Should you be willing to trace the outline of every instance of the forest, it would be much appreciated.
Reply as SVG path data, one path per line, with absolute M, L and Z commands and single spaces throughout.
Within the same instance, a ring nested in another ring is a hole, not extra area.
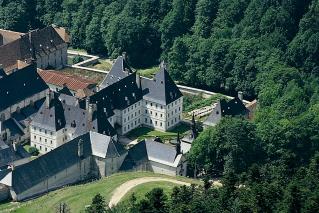
M 89 52 L 114 58 L 123 52 L 127 52 L 129 63 L 136 68 L 148 67 L 159 64 L 160 59 L 167 61 L 173 79 L 183 84 L 232 95 L 242 90 L 246 99 L 258 98 L 258 109 L 254 118 L 251 122 L 240 118 L 226 118 L 214 128 L 204 130 L 196 140 L 188 157 L 189 162 L 209 178 L 221 177 L 224 187 L 217 189 L 206 185 L 202 188 L 176 188 L 169 199 L 159 193 L 159 207 L 146 198 L 137 204 L 133 201 L 128 208 L 132 212 L 193 212 L 195 205 L 202 212 L 319 212 L 319 0 L 79 0 L 2 0 L 0 10 L 0 28 L 26 32 L 30 30 L 53 24 L 68 28 L 72 37 L 71 47 L 85 49 Z

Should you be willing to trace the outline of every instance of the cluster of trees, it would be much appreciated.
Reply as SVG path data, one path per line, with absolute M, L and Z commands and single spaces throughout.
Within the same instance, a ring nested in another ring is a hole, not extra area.
M 317 76 L 319 72 L 318 51 L 319 40 L 318 19 L 318 0 L 312 0 L 205 0 L 60 0 L 16 0 L 10 1 L 2 0 L 0 10 L 0 28 L 4 28 L 21 31 L 42 27 L 53 23 L 68 28 L 72 36 L 72 46 L 86 49 L 90 52 L 104 54 L 115 58 L 125 50 L 128 54 L 132 66 L 141 67 L 157 64 L 160 58 L 169 61 L 171 73 L 174 79 L 190 85 L 221 91 L 225 91 L 231 94 L 239 90 L 244 91 L 245 96 L 253 98 L 259 95 L 256 80 L 260 73 L 269 71 L 265 68 L 270 61 L 273 66 L 281 65 L 285 68 L 294 67 L 306 74 L 313 74 Z
M 222 178 L 223 187 L 211 187 L 208 181 L 202 186 L 187 186 L 175 187 L 170 195 L 165 195 L 162 189 L 156 188 L 146 194 L 145 198 L 137 202 L 134 196 L 127 202 L 121 203 L 115 207 L 106 211 L 109 213 L 120 213 L 124 212 L 131 213 L 191 213 L 189 212 L 211 213 L 232 212 L 241 213 L 266 212 L 264 213 L 281 212 L 295 213 L 304 212 L 315 213 L 319 211 L 319 155 L 316 155 L 311 161 L 309 166 L 301 169 L 297 172 L 297 176 L 287 184 L 284 182 L 286 174 L 284 172 L 272 167 L 261 169 L 256 165 L 251 166 L 240 186 L 238 185 L 234 176 L 228 174 Z
M 319 194 L 318 190 L 319 134 L 319 0 L 134 0 L 2 0 L 0 10 L 0 28 L 22 31 L 38 28 L 54 23 L 68 28 L 72 36 L 72 46 L 86 49 L 93 53 L 100 53 L 115 57 L 125 50 L 128 54 L 131 65 L 141 67 L 158 63 L 160 58 L 169 61 L 171 77 L 185 84 L 231 93 L 241 90 L 247 98 L 258 98 L 258 109 L 254 120 L 248 121 L 238 118 L 226 118 L 217 127 L 205 130 L 194 143 L 188 158 L 192 166 L 209 178 L 223 177 L 225 186 L 220 189 L 189 189 L 196 193 L 192 201 L 174 198 L 182 207 L 191 208 L 186 202 L 199 207 L 207 205 L 213 213 L 215 208 L 221 208 L 227 211 L 255 212 L 318 212 Z M 152 204 L 147 198 L 142 204 L 147 210 Z M 165 199 L 166 211 L 170 211 L 170 201 Z M 197 200 L 202 195 L 202 201 Z

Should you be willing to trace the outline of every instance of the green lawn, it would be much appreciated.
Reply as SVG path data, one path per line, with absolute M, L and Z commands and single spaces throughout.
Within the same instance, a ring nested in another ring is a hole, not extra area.
M 88 71 L 80 69 L 73 68 L 69 67 L 67 67 L 59 71 L 66 73 L 78 76 L 86 79 L 91 80 L 96 83 L 98 83 L 98 84 L 102 82 L 106 75 L 106 74 L 96 72 Z
M 133 140 L 138 139 L 139 141 L 144 139 L 149 138 L 160 137 L 163 141 L 167 140 L 176 139 L 178 131 L 181 135 L 182 135 L 186 133 L 191 128 L 187 125 L 182 123 L 170 131 L 164 132 L 163 132 L 145 127 L 141 127 L 133 130 L 128 133 L 127 136 L 129 138 Z
M 159 66 L 154 66 L 154 67 L 143 69 L 138 69 L 137 72 L 142 76 L 149 78 L 153 78 L 154 74 L 159 71 Z
M 153 189 L 159 187 L 163 189 L 164 193 L 168 196 L 170 195 L 172 191 L 175 186 L 179 186 L 181 185 L 177 184 L 174 183 L 162 181 L 164 182 L 158 181 L 160 182 L 151 182 L 140 185 L 135 187 L 125 195 L 122 201 L 123 202 L 128 201 L 133 192 L 137 199 L 137 201 L 141 200 L 145 195 L 146 194 Z
M 51 192 L 48 194 L 33 200 L 25 202 L 19 203 L 10 203 L 0 204 L 0 212 L 7 212 L 11 210 L 15 210 L 14 212 L 28 213 L 31 212 L 49 212 L 47 213 L 55 212 L 56 207 L 59 203 L 64 202 L 71 208 L 71 212 L 83 212 L 85 206 L 90 204 L 92 197 L 99 193 L 104 196 L 107 202 L 110 200 L 112 193 L 117 187 L 126 182 L 133 179 L 143 177 L 149 176 L 156 177 L 167 177 L 167 176 L 156 174 L 149 172 L 133 172 L 131 173 L 119 173 L 102 179 L 91 183 L 83 184 L 74 186 L 66 187 L 62 189 Z M 193 183 L 199 183 L 198 181 L 182 177 L 170 177 L 172 178 Z M 161 187 L 168 184 L 167 182 L 163 183 L 156 182 L 156 186 Z M 142 191 L 137 193 L 143 193 L 143 185 L 141 185 L 135 190 Z M 152 188 L 147 184 L 147 190 Z
M 106 59 L 100 59 L 97 61 L 99 62 L 93 65 L 88 66 L 88 67 L 98 69 L 107 71 L 111 70 L 112 66 L 112 62 L 111 64 L 110 60 Z

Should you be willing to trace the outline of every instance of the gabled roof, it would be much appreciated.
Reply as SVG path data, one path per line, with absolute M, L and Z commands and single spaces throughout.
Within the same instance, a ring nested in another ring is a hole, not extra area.
M 111 69 L 109 73 L 103 81 L 100 86 L 102 88 L 108 87 L 109 86 L 119 81 L 133 73 L 133 72 L 129 66 L 128 65 L 124 57 L 125 56 L 119 56 L 116 60 Z
M 114 158 L 118 157 L 124 153 L 126 151 L 125 150 L 122 145 L 121 147 L 118 142 L 115 142 L 112 138 L 112 137 L 100 134 L 94 132 L 90 132 L 91 143 L 92 151 L 92 155 L 103 158 Z M 103 142 L 103 143 L 101 142 L 102 140 Z
M 7 76 L 0 79 L 0 111 L 1 111 L 13 105 L 45 90 L 49 88 L 47 86 L 45 83 L 37 73 L 35 65 L 30 65 Z
M 33 51 L 37 55 L 47 54 L 57 49 L 58 46 L 65 43 L 64 41 L 52 26 L 50 26 L 39 30 L 35 30 L 27 34 L 23 34 L 20 38 L 4 45 L 0 47 L 0 64 L 2 64 L 5 70 L 15 68 L 17 60 L 31 60 Z M 31 35 L 31 39 L 30 38 Z M 30 41 L 31 40 L 31 44 Z
M 170 145 L 165 144 L 158 142 L 153 141 L 155 140 L 143 140 L 134 146 L 130 149 L 126 158 L 122 166 L 121 165 L 121 170 L 129 170 L 133 168 L 139 164 L 139 162 L 142 162 L 147 160 L 159 163 L 168 166 L 177 167 L 181 159 L 182 154 L 177 154 L 176 148 Z
M 38 70 L 38 72 L 42 79 L 48 84 L 57 85 L 55 86 L 63 87 L 65 86 L 69 88 L 69 89 L 73 91 L 77 91 L 80 89 L 90 88 L 95 87 L 96 83 L 90 80 L 85 79 L 78 76 L 73 75 L 64 73 L 57 71 L 42 70 Z
M 70 90 L 69 90 L 67 86 L 65 86 L 60 90 L 59 89 L 58 93 L 70 96 L 74 96 L 73 95 Z
M 12 145 L 7 147 L 3 148 L 0 148 L 0 167 L 3 167 L 12 164 L 13 162 L 21 159 L 30 157 L 30 154 L 26 152 L 22 146 L 17 144 L 16 151 L 14 149 Z
M 102 108 L 106 108 L 108 116 L 113 116 L 113 109 L 124 109 L 134 104 L 142 99 L 142 92 L 138 85 L 136 81 L 136 73 L 134 73 L 117 82 L 116 82 L 109 86 L 101 90 L 92 96 L 90 98 L 91 103 L 96 103 Z
M 153 101 L 164 105 L 167 105 L 178 99 L 183 96 L 173 80 L 172 79 L 164 66 L 161 66 L 161 68 L 159 72 L 155 74 L 154 79 L 150 79 L 142 78 L 142 85 L 144 98 L 147 100 Z
M 35 116 L 32 121 L 32 124 L 53 131 L 58 131 L 65 127 L 66 123 L 63 106 L 60 100 L 56 97 L 57 95 L 55 94 L 53 99 L 50 102 L 49 108 L 46 104 L 43 104 L 39 111 Z
M 227 101 L 223 99 L 217 102 L 215 107 L 212 112 L 205 121 L 204 124 L 207 125 L 213 126 L 217 124 L 221 119 L 222 117 L 227 116 L 247 116 L 249 112 L 249 111 L 245 106 L 242 100 L 241 100 L 237 97 L 235 97 L 235 98 L 229 101 Z
M 121 146 L 115 142 L 110 142 L 110 138 L 106 136 L 102 136 L 97 133 L 93 133 L 89 132 L 76 138 L 65 144 L 51 151 L 46 154 L 39 157 L 28 163 L 16 167 L 12 172 L 12 185 L 13 189 L 16 193 L 20 193 L 25 191 L 45 180 L 49 177 L 51 177 L 73 165 L 77 164 L 81 159 L 97 154 L 97 156 L 102 156 L 105 154 L 106 157 L 111 156 L 118 156 L 118 154 L 123 154 L 123 152 L 117 149 L 118 146 Z M 78 155 L 78 144 L 81 139 L 83 146 L 83 157 L 80 158 Z M 113 145 L 117 144 L 115 149 Z M 109 146 L 113 146 L 110 149 Z

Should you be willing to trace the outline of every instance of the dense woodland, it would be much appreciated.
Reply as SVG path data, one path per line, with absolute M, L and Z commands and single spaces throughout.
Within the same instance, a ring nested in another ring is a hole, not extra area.
M 0 11 L 0 28 L 25 31 L 53 24 L 68 27 L 72 36 L 72 47 L 83 48 L 92 53 L 115 57 L 125 50 L 128 54 L 129 62 L 133 67 L 145 67 L 158 64 L 160 59 L 168 61 L 171 75 L 176 80 L 188 85 L 234 94 L 240 90 L 244 92 L 246 98 L 258 98 L 259 104 L 254 121 L 247 121 L 240 118 L 226 118 L 215 128 L 205 130 L 196 141 L 188 157 L 192 165 L 208 178 L 222 177 L 224 185 L 221 189 L 195 188 L 176 188 L 170 198 L 160 203 L 166 208 L 155 208 L 151 201 L 146 197 L 144 201 L 133 203 L 129 209 L 133 212 L 142 205 L 138 212 L 319 212 L 319 0 L 81 0 L 2 0 Z

